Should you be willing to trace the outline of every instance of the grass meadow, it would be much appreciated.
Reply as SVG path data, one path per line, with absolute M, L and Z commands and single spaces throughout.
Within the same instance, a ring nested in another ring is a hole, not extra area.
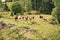
M 8 27 L 2 29 L 1 31 L 0 29 L 0 40 L 60 40 L 60 39 L 58 39 L 60 36 L 59 34 L 60 30 L 59 32 L 60 28 L 60 26 L 59 28 L 60 24 L 56 25 L 49 24 L 50 19 L 51 21 L 52 16 L 51 15 L 39 14 L 44 16 L 43 17 L 47 19 L 47 21 L 44 20 L 39 18 L 39 15 L 23 15 L 26 16 L 30 16 L 28 17 L 34 16 L 36 18 L 34 20 L 30 21 L 31 20 L 26 21 L 25 18 L 23 21 L 23 19 L 16 21 L 14 20 L 14 16 L 10 16 L 10 12 L 0 12 L 0 14 L 4 17 L 0 18 L 0 21 L 4 21 L 6 24 L 9 23 L 15 24 L 16 26 L 10 28 L 6 28 Z M 28 29 L 28 32 L 25 32 L 24 27 L 30 28 Z M 34 31 L 29 31 L 30 30 L 36 30 Z

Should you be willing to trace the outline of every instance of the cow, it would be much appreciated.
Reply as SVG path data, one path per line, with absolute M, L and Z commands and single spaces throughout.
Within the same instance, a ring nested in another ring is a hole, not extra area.
M 18 15 L 15 15 L 15 21 L 19 20 L 18 19 Z
M 28 16 L 25 18 L 27 22 L 28 19 Z
M 23 19 L 26 17 L 22 16 L 22 20 Z
M 18 20 L 21 19 L 21 16 L 18 16 Z
M 30 22 L 32 19 L 33 18 L 29 18 Z
M 39 18 L 43 18 L 43 16 L 39 16 Z
M 31 18 L 34 19 L 34 16 Z
M 30 22 L 32 20 L 34 20 L 34 16 L 33 16 L 29 18 Z

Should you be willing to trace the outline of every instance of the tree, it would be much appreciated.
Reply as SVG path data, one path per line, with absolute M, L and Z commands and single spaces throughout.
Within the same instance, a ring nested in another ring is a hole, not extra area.
M 0 0 L 0 8 L 2 5 L 2 1 Z
M 52 1 L 53 0 L 32 0 L 32 7 L 33 9 L 41 12 L 42 13 L 52 14 L 51 13 L 53 7 L 54 9 L 54 5 Z
M 23 11 L 31 11 L 32 9 L 31 0 L 21 0 L 19 1 L 23 8 Z
M 6 0 L 6 2 L 12 2 L 14 0 Z
M 60 0 L 53 0 L 55 7 L 52 12 L 52 16 L 56 19 L 57 19 L 60 24 Z
M 5 11 L 9 11 L 10 10 L 7 5 L 8 4 L 4 4 L 4 9 Z
M 0 3 L 2 3 L 1 0 L 0 1 Z
M 31 0 L 32 4 L 32 9 L 34 10 L 38 10 L 39 11 L 40 6 L 41 8 L 41 0 Z
M 51 14 L 53 7 L 54 9 L 54 5 L 52 1 L 53 0 L 42 0 L 40 10 L 41 13 L 44 13 Z
M 22 14 L 22 11 L 23 9 L 20 3 L 18 2 L 14 2 L 16 3 L 12 4 L 12 6 L 11 10 L 14 14 L 15 15 L 18 13 Z
M 1 0 L 0 1 L 0 8 L 1 10 L 0 11 L 3 11 L 3 7 L 4 5 Z

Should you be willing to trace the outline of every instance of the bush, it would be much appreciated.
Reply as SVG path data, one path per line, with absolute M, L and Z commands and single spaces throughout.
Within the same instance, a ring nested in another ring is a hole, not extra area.
M 58 21 L 54 18 L 50 20 L 50 24 L 54 24 L 52 25 L 58 24 Z
M 57 19 L 60 24 L 60 8 L 59 7 L 55 7 L 52 12 L 52 16 L 56 19 Z
M 22 11 L 23 9 L 20 3 L 19 2 L 15 2 L 12 6 L 11 10 L 12 9 L 11 11 L 16 15 L 18 13 L 20 13 L 22 16 Z
M 4 10 L 6 11 L 10 11 L 10 10 L 7 5 L 8 4 L 4 4 Z
M 52 13 L 53 17 L 55 17 L 58 21 L 60 24 L 60 0 L 52 0 L 54 3 L 55 8 L 53 9 Z
M 53 0 L 50 0 L 46 1 L 48 0 L 42 2 L 43 6 L 42 4 L 39 10 L 41 13 L 50 14 L 51 14 L 53 7 L 54 9 L 54 5 L 52 1 Z
M 13 14 L 15 13 L 11 12 L 11 16 L 15 15 Z

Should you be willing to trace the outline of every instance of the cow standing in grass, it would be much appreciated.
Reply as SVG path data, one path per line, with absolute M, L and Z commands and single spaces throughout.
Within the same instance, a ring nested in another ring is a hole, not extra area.
M 40 18 L 46 21 L 48 20 L 42 17 L 44 16 L 40 16 Z
M 34 20 L 34 16 L 29 18 L 30 22 L 32 20 Z
M 18 15 L 15 15 L 15 21 L 19 20 L 18 19 Z
M 30 22 L 32 19 L 33 18 L 29 18 Z
M 39 18 L 43 18 L 43 16 L 39 16 Z
M 34 21 L 34 16 L 32 18 Z
M 25 18 L 27 22 L 28 19 L 28 16 Z
M 26 17 L 22 16 L 22 20 L 23 19 Z
M 18 20 L 22 19 L 22 16 L 18 16 L 17 18 Z

